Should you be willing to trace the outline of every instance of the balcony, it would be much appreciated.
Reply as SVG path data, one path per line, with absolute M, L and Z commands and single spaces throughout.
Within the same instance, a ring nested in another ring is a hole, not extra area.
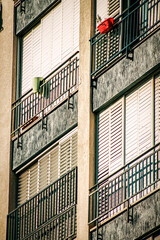
M 93 224 L 101 224 L 105 222 L 112 217 L 126 209 L 130 206 L 143 199 L 149 194 L 160 187 L 160 143 L 151 148 L 143 154 L 132 161 L 102 181 L 98 183 L 90 189 L 89 200 L 89 225 L 93 226 Z M 128 215 L 128 221 L 130 220 Z
M 16 101 L 12 105 L 12 128 L 11 132 L 12 136 L 20 135 L 24 129 L 29 126 L 32 126 L 36 119 L 42 120 L 42 128 L 45 126 L 44 121 L 45 116 L 50 113 L 54 109 L 65 100 L 68 100 L 68 107 L 72 107 L 72 103 L 70 101 L 71 96 L 78 90 L 79 70 L 79 63 L 78 52 L 73 55 L 44 79 L 43 78 L 43 83 L 40 87 L 39 93 L 32 93 L 32 89 L 28 92 L 22 96 Z
M 160 11 L 159 13 L 160 5 L 160 1 L 158 0 L 155 1 L 151 0 L 146 0 L 144 1 L 137 1 L 129 8 L 114 20 L 114 25 L 112 29 L 108 33 L 104 34 L 99 33 L 90 39 L 91 45 L 91 74 L 92 86 L 95 86 L 93 82 L 97 78 L 105 72 L 108 68 L 112 66 L 122 58 L 125 56 L 130 59 L 134 61 L 134 51 L 133 53 L 134 48 L 143 42 L 152 34 L 157 31 L 160 25 Z
M 7 240 L 38 239 L 55 239 L 53 240 L 62 239 L 72 239 L 76 237 L 76 215 L 77 193 L 77 168 L 75 168 L 42 191 L 32 198 L 17 208 L 8 215 L 7 220 Z

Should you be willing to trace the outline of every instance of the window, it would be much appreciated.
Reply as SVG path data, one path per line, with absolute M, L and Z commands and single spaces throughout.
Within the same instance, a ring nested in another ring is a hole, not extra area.
M 98 162 L 97 181 L 101 181 L 118 170 L 119 168 L 133 160 L 152 147 L 156 144 L 160 142 L 160 119 L 159 115 L 160 107 L 160 75 L 156 75 L 158 76 L 152 78 L 147 82 L 143 85 L 129 94 L 124 96 L 118 101 L 99 114 L 98 119 Z
M 75 167 L 76 167 L 77 163 L 77 131 L 74 130 L 74 131 L 68 134 L 60 140 L 59 141 L 49 152 L 42 157 L 38 159 L 38 161 L 29 167 L 24 172 L 19 174 L 18 181 L 18 205 L 20 205 L 28 200 L 58 179 L 59 178 Z
M 32 88 L 32 77 L 45 77 L 59 65 L 63 62 L 74 53 L 78 50 L 79 42 L 79 0 L 62 0 L 55 8 L 44 17 L 40 21 L 39 25 L 32 29 L 28 34 L 23 37 L 22 42 L 23 49 L 22 60 L 22 95 L 26 92 Z

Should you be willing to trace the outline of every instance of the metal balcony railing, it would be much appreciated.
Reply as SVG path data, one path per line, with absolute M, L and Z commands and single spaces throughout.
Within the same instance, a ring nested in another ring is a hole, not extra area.
M 76 215 L 77 193 L 77 168 L 75 168 L 42 191 L 32 198 L 20 206 L 10 213 L 7 217 L 7 240 L 38 239 L 55 239 L 53 240 L 62 239 L 67 239 L 72 236 L 76 236 Z M 52 236 L 52 238 L 48 238 L 48 236 Z
M 128 205 L 136 202 L 149 193 L 156 189 L 160 187 L 160 144 L 157 144 L 152 148 L 117 171 L 102 181 L 98 183 L 90 189 L 89 200 L 89 224 L 94 223 L 99 223 L 103 221 L 119 212 L 128 206 Z
M 40 117 L 44 117 L 44 115 L 56 107 L 57 103 L 58 104 L 68 97 L 68 101 L 75 89 L 78 89 L 79 71 L 79 63 L 78 52 L 73 55 L 44 79 L 43 78 L 43 83 L 40 87 L 39 93 L 32 93 L 32 89 L 25 94 L 12 104 L 12 127 L 11 134 L 21 133 L 21 129 L 22 130 L 36 119 Z
M 133 46 L 134 46 L 143 40 L 147 36 L 153 32 L 154 30 L 160 26 L 160 0 L 145 0 L 141 1 L 137 1 L 121 15 L 117 17 L 114 21 L 114 25 L 112 29 L 108 33 L 104 34 L 99 33 L 90 39 L 91 45 L 91 80 L 101 75 L 105 67 L 106 67 L 118 60 L 122 56 L 126 54 L 128 58 L 132 58 L 134 56 L 131 56 Z

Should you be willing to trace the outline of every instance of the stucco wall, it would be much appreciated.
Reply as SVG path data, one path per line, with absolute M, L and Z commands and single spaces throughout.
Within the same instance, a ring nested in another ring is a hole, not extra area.
M 94 171 L 95 167 L 94 160 L 94 144 L 95 136 L 94 116 L 91 109 L 91 99 L 90 76 L 90 45 L 89 40 L 94 29 L 94 0 L 80 0 L 80 47 L 79 45 L 80 53 L 79 72 L 80 76 L 80 80 L 78 98 L 78 195 L 77 218 L 77 240 L 89 240 L 88 213 L 88 190 L 94 183 Z
M 120 215 L 100 228 L 100 233 L 103 233 L 103 239 L 106 240 L 133 240 L 141 236 L 145 233 L 160 225 L 160 206 L 159 202 L 160 196 L 160 189 L 159 191 L 155 193 L 133 207 L 133 223 L 129 222 L 128 224 L 127 219 L 127 211 L 126 211 Z M 91 239 L 93 240 L 97 240 L 96 236 L 96 232 L 94 232 L 90 235 L 92 235 Z
M 93 111 L 97 111 L 98 109 L 102 107 L 109 101 L 124 90 L 141 80 L 144 77 L 152 70 L 157 67 L 160 67 L 160 30 L 150 37 L 144 42 L 134 50 L 134 61 L 124 58 L 98 78 L 97 83 L 97 89 L 93 88 Z
M 25 0 L 24 3 L 25 8 L 25 12 L 21 12 L 20 9 L 20 5 L 19 5 L 15 8 L 16 20 L 16 34 L 20 33 L 25 28 L 35 20 L 41 14 L 43 14 L 43 10 L 44 11 L 51 6 L 56 3 L 60 2 L 60 0 L 33 0 Z
M 11 103 L 12 81 L 12 77 L 13 43 L 13 1 L 9 0 L 2 0 L 2 5 L 3 13 L 2 11 L 3 25 L 4 30 L 0 32 L 0 195 L 1 193 L 0 200 L 0 240 L 6 240 L 6 223 L 8 211 L 9 184 L 9 175 L 10 167 L 9 169 L 10 161 L 10 139 Z
M 17 148 L 17 139 L 13 141 L 12 145 L 13 153 L 12 157 L 13 165 L 13 170 L 19 167 L 30 160 L 34 157 L 39 153 L 44 150 L 61 136 L 68 130 L 72 128 L 77 124 L 78 119 L 78 112 L 77 108 L 78 100 L 78 93 L 77 93 L 70 99 L 72 100 L 74 105 L 73 109 L 68 109 L 68 101 L 66 101 L 60 106 L 52 112 L 47 116 L 47 131 L 46 129 L 42 129 L 42 121 L 39 122 L 31 128 L 20 137 L 20 141 L 22 141 L 22 150 L 21 148 Z M 45 123 L 46 119 L 44 119 Z

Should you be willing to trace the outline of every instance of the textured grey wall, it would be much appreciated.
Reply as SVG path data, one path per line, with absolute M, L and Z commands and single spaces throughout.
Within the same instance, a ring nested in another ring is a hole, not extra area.
M 19 167 L 26 162 L 34 157 L 38 153 L 46 148 L 47 148 L 48 145 L 53 143 L 53 142 L 67 131 L 72 128 L 77 124 L 78 120 L 78 114 L 77 105 L 78 97 L 78 93 L 76 93 L 71 99 L 74 103 L 74 108 L 72 109 L 68 109 L 68 103 L 67 101 L 65 102 L 55 110 L 47 116 L 47 132 L 46 129 L 42 129 L 42 121 L 33 126 L 30 130 L 23 134 L 20 140 L 22 140 L 22 149 L 20 148 L 17 149 L 17 140 L 15 140 L 12 144 L 12 152 L 13 170 L 18 167 Z
M 160 196 L 160 190 L 144 200 L 133 207 L 133 223 L 129 222 L 128 224 L 127 219 L 127 213 L 126 211 L 117 217 L 100 228 L 100 233 L 104 232 L 103 233 L 103 239 L 106 240 L 133 240 L 141 236 L 145 233 L 151 230 L 160 224 L 160 206 L 159 202 Z M 97 240 L 96 236 L 96 232 L 93 232 L 92 235 L 91 239 L 93 240 Z
M 33 21 L 45 10 L 51 5 L 55 3 L 61 1 L 59 0 L 25 0 L 24 5 L 25 3 L 25 14 L 23 11 L 21 14 L 20 9 L 20 4 L 16 9 L 16 34 L 18 34 L 19 33 Z
M 118 94 L 135 82 L 143 76 L 157 65 L 160 64 L 160 31 L 158 31 L 139 46 L 134 50 L 134 61 L 125 58 L 120 61 L 110 69 L 103 74 L 103 75 L 98 78 L 97 85 L 97 89 L 93 89 L 93 111 L 97 110 Z

